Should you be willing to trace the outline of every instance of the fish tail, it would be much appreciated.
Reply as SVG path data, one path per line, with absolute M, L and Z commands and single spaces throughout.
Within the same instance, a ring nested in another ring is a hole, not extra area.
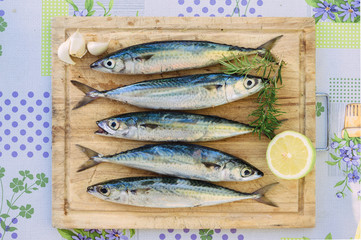
M 96 158 L 101 157 L 102 157 L 102 155 L 90 149 L 77 144 L 76 146 L 80 148 L 89 158 L 83 165 L 81 165 L 77 171 L 78 172 L 80 172 L 90 168 L 99 164 L 102 161 L 96 160 Z
M 258 55 L 262 57 L 268 57 L 270 61 L 276 62 L 276 57 L 273 56 L 270 52 L 270 51 L 273 47 L 277 41 L 279 39 L 284 35 L 280 35 L 272 39 L 261 45 L 257 48 L 258 52 Z
M 77 103 L 77 104 L 73 109 L 73 110 L 81 107 L 91 102 L 99 97 L 100 96 L 98 96 L 100 92 L 97 90 L 77 81 L 73 80 L 70 82 L 80 90 L 85 93 L 85 95 L 82 100 Z
M 272 187 L 278 184 L 278 182 L 276 182 L 268 185 L 252 193 L 253 196 L 254 194 L 257 198 L 255 200 L 261 203 L 269 205 L 274 207 L 278 207 L 277 205 L 263 195 Z

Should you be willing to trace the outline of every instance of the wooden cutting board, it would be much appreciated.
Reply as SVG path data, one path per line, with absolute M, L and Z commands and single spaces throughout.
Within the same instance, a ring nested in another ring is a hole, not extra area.
M 251 134 L 230 138 L 225 140 L 200 144 L 221 150 L 247 160 L 265 173 L 264 177 L 255 181 L 240 183 L 223 182 L 218 184 L 244 192 L 252 192 L 270 183 L 281 182 L 266 195 L 280 207 L 275 208 L 250 200 L 246 200 L 214 206 L 193 208 L 171 209 L 146 208 L 122 205 L 103 201 L 86 193 L 87 186 L 103 181 L 118 178 L 136 176 L 155 176 L 149 172 L 106 163 L 80 173 L 76 172 L 77 168 L 88 159 L 74 144 L 79 144 L 104 154 L 111 154 L 141 146 L 147 143 L 102 137 L 92 133 L 97 129 L 95 121 L 118 114 L 146 110 L 125 104 L 104 99 L 99 99 L 86 106 L 76 110 L 71 110 L 84 95 L 69 82 L 73 79 L 82 82 L 102 91 L 144 80 L 198 73 L 204 73 L 215 69 L 211 68 L 169 73 L 160 75 L 130 76 L 106 74 L 91 70 L 88 65 L 98 58 L 88 54 L 81 59 L 74 59 L 77 65 L 69 66 L 59 60 L 56 53 L 59 45 L 78 29 L 88 41 L 110 41 L 108 53 L 131 45 L 162 40 L 204 40 L 246 47 L 256 47 L 279 35 L 284 35 L 271 51 L 288 63 L 283 70 L 283 87 L 279 92 L 280 109 L 285 112 L 281 119 L 288 119 L 278 131 L 293 130 L 306 134 L 314 143 L 315 139 L 315 26 L 313 18 L 264 18 L 150 17 L 60 17 L 53 20 L 52 29 L 52 49 L 53 68 L 52 81 L 53 113 L 53 137 L 52 216 L 53 226 L 59 228 L 224 228 L 268 228 L 313 227 L 315 223 L 315 170 L 302 179 L 289 181 L 276 178 L 267 167 L 265 156 L 268 140 Z M 222 106 L 193 112 L 216 115 L 241 122 L 249 122 L 248 114 L 257 107 L 254 96 Z

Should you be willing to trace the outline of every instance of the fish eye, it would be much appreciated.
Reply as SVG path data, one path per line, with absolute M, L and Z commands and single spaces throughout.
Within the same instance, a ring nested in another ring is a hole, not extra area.
M 241 172 L 241 176 L 243 177 L 247 177 L 253 174 L 253 171 L 251 169 L 245 168 L 246 169 L 242 169 Z
M 105 61 L 104 64 L 105 67 L 111 69 L 115 67 L 115 61 L 113 59 L 109 59 Z
M 245 88 L 249 89 L 255 86 L 256 85 L 256 81 L 253 79 L 247 79 L 244 83 Z
M 108 122 L 109 127 L 113 129 L 113 130 L 117 130 L 120 126 L 120 123 L 118 121 L 112 120 Z
M 99 193 L 105 196 L 109 196 L 110 194 L 110 192 L 108 188 L 106 187 L 100 186 L 102 187 L 98 187 L 97 190 Z

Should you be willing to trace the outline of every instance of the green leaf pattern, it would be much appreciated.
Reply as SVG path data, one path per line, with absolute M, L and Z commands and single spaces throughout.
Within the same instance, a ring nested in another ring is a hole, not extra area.
M 32 174 L 31 174 L 29 170 L 24 170 L 26 171 L 19 171 L 19 174 L 25 178 L 22 180 L 26 180 L 24 179 L 29 178 L 31 180 L 34 178 Z
M 84 8 L 88 11 L 87 12 L 86 16 L 93 16 L 96 12 L 97 11 L 93 10 L 94 4 L 94 0 L 85 0 L 84 4 Z M 106 8 L 102 2 L 98 1 L 96 2 L 104 11 L 103 16 L 111 16 L 110 12 L 113 7 L 114 1 L 115 0 L 110 0 L 108 4 L 108 9 Z M 72 6 L 74 10 L 74 14 L 73 14 L 75 17 L 75 12 L 79 12 L 80 11 L 78 6 L 71 0 L 64 0 Z
M 0 168 L 0 179 L 4 177 L 5 173 L 5 168 L 1 167 Z
M 35 183 L 39 186 L 41 187 L 45 187 L 48 182 L 48 178 L 44 176 L 46 175 L 43 173 L 39 174 L 37 174 L 36 177 L 38 179 Z
M 4 18 L 0 17 L 0 32 L 4 32 L 7 26 L 8 26 L 7 23 L 8 22 L 5 22 Z
M 199 233 L 201 240 L 212 240 L 213 238 L 214 231 L 209 229 L 201 229 L 200 228 Z
M 33 213 L 34 215 L 34 208 L 32 208 L 30 204 L 25 205 L 27 206 L 21 206 L 20 208 L 20 212 L 19 214 L 20 216 L 28 219 L 29 217 L 30 219 Z
M 13 178 L 9 185 L 10 191 L 12 194 L 11 198 L 7 199 L 5 197 L 5 191 L 3 181 L 4 176 L 5 178 L 5 168 L 0 166 L 0 187 L 1 192 L 0 211 L 1 225 L 0 238 L 1 240 L 11 238 L 5 237 L 8 233 L 16 231 L 17 229 L 16 227 L 12 226 L 14 219 L 18 218 L 19 216 L 25 219 L 30 219 L 35 211 L 31 204 L 27 204 L 19 206 L 15 203 L 25 194 L 30 194 L 34 191 L 40 190 L 33 186 L 38 185 L 42 187 L 47 187 L 48 179 L 44 173 L 40 173 L 36 174 L 37 179 L 35 180 L 33 174 L 28 170 L 23 170 L 19 171 L 19 177 Z
M 23 184 L 24 185 L 23 181 L 19 180 L 18 178 L 14 178 L 12 182 L 10 184 L 10 188 L 12 188 L 14 193 L 16 193 L 23 190 L 24 188 Z
M 319 117 L 321 116 L 322 112 L 324 112 L 325 108 L 324 110 L 324 105 L 323 107 L 321 102 L 317 102 L 316 107 L 316 116 Z
M 332 234 L 330 232 L 325 238 L 325 240 L 330 239 L 332 239 Z

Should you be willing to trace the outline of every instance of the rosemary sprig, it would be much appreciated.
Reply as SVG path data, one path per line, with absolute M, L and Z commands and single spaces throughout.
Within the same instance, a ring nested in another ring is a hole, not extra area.
M 266 53 L 264 57 L 255 56 L 250 59 L 246 56 L 236 57 L 232 60 L 226 59 L 220 62 L 224 67 L 223 71 L 228 74 L 235 74 L 246 75 L 253 73 L 256 75 L 262 76 L 263 80 L 268 83 L 258 94 L 257 100 L 258 106 L 249 116 L 256 119 L 252 121 L 249 124 L 254 127 L 253 133 L 257 133 L 260 139 L 262 133 L 271 139 L 275 136 L 274 131 L 280 127 L 282 122 L 277 119 L 285 112 L 280 111 L 278 102 L 277 91 L 281 88 L 277 85 L 282 85 L 282 77 L 281 73 L 283 65 L 285 64 L 282 60 L 278 63 L 272 62 L 273 57 L 270 53 Z

